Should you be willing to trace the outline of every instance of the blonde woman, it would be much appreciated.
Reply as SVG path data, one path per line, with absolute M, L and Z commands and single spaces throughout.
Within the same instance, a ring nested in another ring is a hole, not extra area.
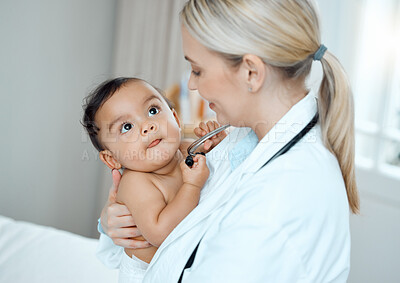
M 160 247 L 148 266 L 141 266 L 143 277 L 138 282 L 346 282 L 349 273 L 350 251 L 349 212 L 357 213 L 359 206 L 354 170 L 353 100 L 346 76 L 339 62 L 321 42 L 317 13 L 312 2 L 308 0 L 190 0 L 185 5 L 181 13 L 183 48 L 185 57 L 192 66 L 189 88 L 198 91 L 216 113 L 219 123 L 232 125 L 231 133 L 206 156 L 211 175 L 203 188 L 198 206 L 177 226 Z M 134 219 L 124 206 L 115 203 L 111 198 L 103 210 L 100 227 L 105 231 L 100 238 L 99 257 L 109 267 L 121 265 L 120 252 L 123 248 L 115 245 L 140 248 L 148 244 L 129 238 L 141 234 L 134 226 Z M 310 72 L 313 60 L 322 64 L 323 78 L 317 94 L 307 89 L 305 81 Z M 132 274 L 140 269 L 132 262 Z M 119 175 L 115 174 L 114 179 L 117 187 Z

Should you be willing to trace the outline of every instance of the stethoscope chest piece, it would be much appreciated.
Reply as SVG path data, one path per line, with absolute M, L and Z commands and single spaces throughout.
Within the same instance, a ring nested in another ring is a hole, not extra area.
M 185 162 L 187 166 L 192 167 L 194 163 L 193 158 L 196 154 L 201 154 L 205 156 L 205 153 L 201 152 L 198 152 L 194 153 L 195 150 L 203 143 L 208 139 L 219 133 L 229 127 L 230 126 L 229 124 L 220 127 L 208 133 L 194 142 L 189 146 L 187 150 L 188 154 L 187 158 L 186 158 Z
M 188 155 L 185 161 L 185 163 L 188 167 L 192 167 L 194 163 L 193 157 L 197 154 L 201 154 L 205 156 L 205 153 L 203 152 L 197 152 L 193 155 Z

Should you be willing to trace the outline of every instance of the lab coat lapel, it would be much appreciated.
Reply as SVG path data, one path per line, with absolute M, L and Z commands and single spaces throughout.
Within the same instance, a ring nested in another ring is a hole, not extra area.
M 305 127 L 311 120 L 317 112 L 317 102 L 313 93 L 310 93 L 291 108 L 287 114 L 267 133 L 250 155 L 243 163 L 241 166 L 244 173 L 253 173 L 257 171 L 277 152 L 281 149 Z M 315 129 L 311 129 L 307 138 L 316 138 L 315 133 L 316 135 Z M 311 142 L 314 140 L 309 140 L 303 139 L 301 142 L 307 141 Z

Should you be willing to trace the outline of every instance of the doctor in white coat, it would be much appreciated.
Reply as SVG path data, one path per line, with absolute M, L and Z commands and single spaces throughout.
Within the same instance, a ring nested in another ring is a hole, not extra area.
M 145 247 L 147 243 L 128 239 L 141 233 L 134 226 L 133 218 L 124 206 L 117 204 L 110 198 L 102 212 L 98 256 L 108 267 L 131 268 L 133 282 L 277 282 L 346 282 L 349 273 L 350 253 L 349 212 L 357 213 L 359 205 L 354 172 L 354 129 L 352 96 L 346 76 L 338 60 L 321 44 L 317 14 L 312 2 L 308 0 L 223 0 L 217 1 L 191 0 L 186 3 L 181 13 L 184 56 L 192 66 L 189 88 L 195 90 L 208 101 L 220 124 L 231 124 L 234 128 L 226 138 L 207 154 L 207 163 L 210 169 L 210 177 L 202 190 L 199 204 L 172 232 L 158 249 L 150 264 L 139 262 L 125 266 L 123 247 Z M 322 63 L 323 79 L 318 93 L 313 93 L 306 88 L 305 81 L 310 72 L 313 60 Z

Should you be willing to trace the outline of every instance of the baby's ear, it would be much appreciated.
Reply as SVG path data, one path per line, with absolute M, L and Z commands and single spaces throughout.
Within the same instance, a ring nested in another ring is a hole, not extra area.
M 112 153 L 108 150 L 104 150 L 100 152 L 99 151 L 99 156 L 103 163 L 109 167 L 111 169 L 116 169 L 118 170 L 122 168 L 122 165 L 113 157 Z
M 179 127 L 180 129 L 181 127 L 181 126 L 179 118 L 177 112 L 176 113 L 175 109 L 171 109 L 171 110 L 176 121 Z

